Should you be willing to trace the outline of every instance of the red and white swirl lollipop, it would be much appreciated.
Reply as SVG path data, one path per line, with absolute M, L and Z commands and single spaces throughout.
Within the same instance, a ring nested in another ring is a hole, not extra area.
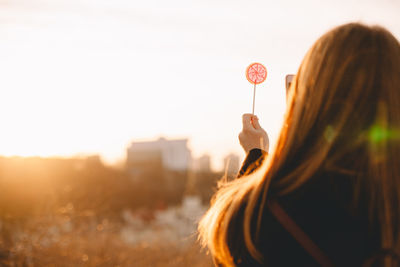
M 267 76 L 267 71 L 266 67 L 259 63 L 252 63 L 247 67 L 246 72 L 246 77 L 249 82 L 253 84 L 254 84 L 253 104 L 253 109 L 252 113 L 254 116 L 255 99 L 256 85 L 261 83 L 265 81 Z

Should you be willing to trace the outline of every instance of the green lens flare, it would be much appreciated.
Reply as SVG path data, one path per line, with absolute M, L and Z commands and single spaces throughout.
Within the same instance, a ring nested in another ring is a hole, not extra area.
M 389 135 L 388 131 L 384 128 L 377 125 L 373 125 L 369 132 L 369 139 L 374 143 L 379 143 L 383 141 L 388 139 Z
M 378 125 L 373 125 L 369 131 L 369 140 L 374 143 L 379 143 L 384 141 L 393 140 L 400 140 L 400 130 L 392 129 L 388 129 Z

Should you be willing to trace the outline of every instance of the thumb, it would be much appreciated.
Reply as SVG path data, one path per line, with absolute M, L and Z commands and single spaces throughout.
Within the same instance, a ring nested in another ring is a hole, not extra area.
M 252 119 L 252 123 L 255 129 L 257 130 L 262 129 L 262 128 L 259 123 L 257 115 L 256 117 L 255 115 Z

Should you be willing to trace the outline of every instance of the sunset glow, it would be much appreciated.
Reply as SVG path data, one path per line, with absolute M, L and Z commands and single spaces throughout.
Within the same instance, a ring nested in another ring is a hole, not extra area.
M 243 74 L 250 62 L 263 62 L 268 70 L 268 79 L 257 87 L 257 102 L 256 111 L 261 123 L 270 134 L 273 143 L 279 130 L 285 107 L 285 75 L 296 71 L 304 54 L 320 34 L 337 25 L 351 21 L 382 24 L 400 38 L 399 1 L 393 1 L 297 1 L 167 1 L 91 1 L 43 0 L 31 1 L 0 1 L 0 118 L 1 124 L 0 155 L 39 156 L 70 156 L 80 154 L 100 154 L 108 163 L 124 159 L 127 146 L 134 140 L 151 139 L 163 136 L 173 138 L 190 137 L 190 146 L 195 157 L 207 152 L 214 157 L 214 166 L 220 169 L 222 157 L 230 152 L 243 154 L 236 138 L 241 126 L 241 114 L 251 112 L 252 90 Z

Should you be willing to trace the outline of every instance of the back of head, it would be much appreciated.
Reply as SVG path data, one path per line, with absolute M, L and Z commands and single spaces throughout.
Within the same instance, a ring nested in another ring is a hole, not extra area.
M 248 252 L 255 258 L 262 258 L 253 239 L 258 230 L 253 228 L 251 221 L 255 220 L 259 221 L 269 194 L 285 195 L 295 191 L 320 173 L 327 172 L 347 175 L 355 181 L 354 197 L 363 190 L 369 201 L 370 219 L 379 222 L 382 238 L 380 246 L 384 249 L 389 248 L 400 253 L 400 51 L 400 44 L 387 30 L 376 26 L 372 27 L 353 23 L 335 28 L 324 35 L 316 42 L 306 55 L 290 88 L 286 118 L 275 148 L 270 154 L 259 172 L 255 174 L 246 181 L 236 181 L 226 185 L 216 194 L 214 204 L 204 218 L 200 226 L 203 238 L 220 261 L 229 256 L 229 248 L 224 246 L 224 240 L 236 240 L 231 235 L 243 235 Z M 234 219 L 243 221 L 243 229 L 228 229 Z M 239 207 L 245 207 L 245 213 L 238 215 Z M 226 263 L 232 262 L 229 258 Z
M 369 160 L 378 161 L 384 157 L 390 156 L 383 149 L 387 149 L 390 142 L 398 144 L 400 124 L 400 46 L 398 42 L 389 32 L 379 27 L 369 27 L 358 24 L 348 24 L 330 31 L 319 39 L 307 54 L 298 72 L 295 83 L 292 87 L 291 100 L 286 123 L 290 124 L 289 135 L 284 138 L 285 146 L 291 145 L 291 151 L 304 150 L 309 153 L 313 150 L 320 152 L 324 160 L 328 159 L 331 164 L 332 155 L 339 152 L 354 153 L 359 156 L 372 156 Z M 379 134 L 386 135 L 379 138 Z M 354 165 L 349 167 L 354 170 Z M 343 156 L 340 161 L 343 162 Z
M 382 236 L 381 244 L 382 248 L 394 248 L 398 253 L 400 249 L 400 70 L 400 44 L 388 31 L 380 27 L 370 27 L 359 24 L 348 24 L 336 28 L 321 37 L 307 54 L 296 76 L 296 80 L 291 88 L 290 102 L 286 122 L 288 126 L 282 131 L 275 155 L 276 175 L 284 178 L 278 182 L 278 191 L 284 194 L 296 189 L 318 172 L 336 172 L 350 176 L 356 186 L 354 190 L 354 199 L 358 201 L 358 194 L 363 193 L 367 196 L 370 219 L 379 222 Z

